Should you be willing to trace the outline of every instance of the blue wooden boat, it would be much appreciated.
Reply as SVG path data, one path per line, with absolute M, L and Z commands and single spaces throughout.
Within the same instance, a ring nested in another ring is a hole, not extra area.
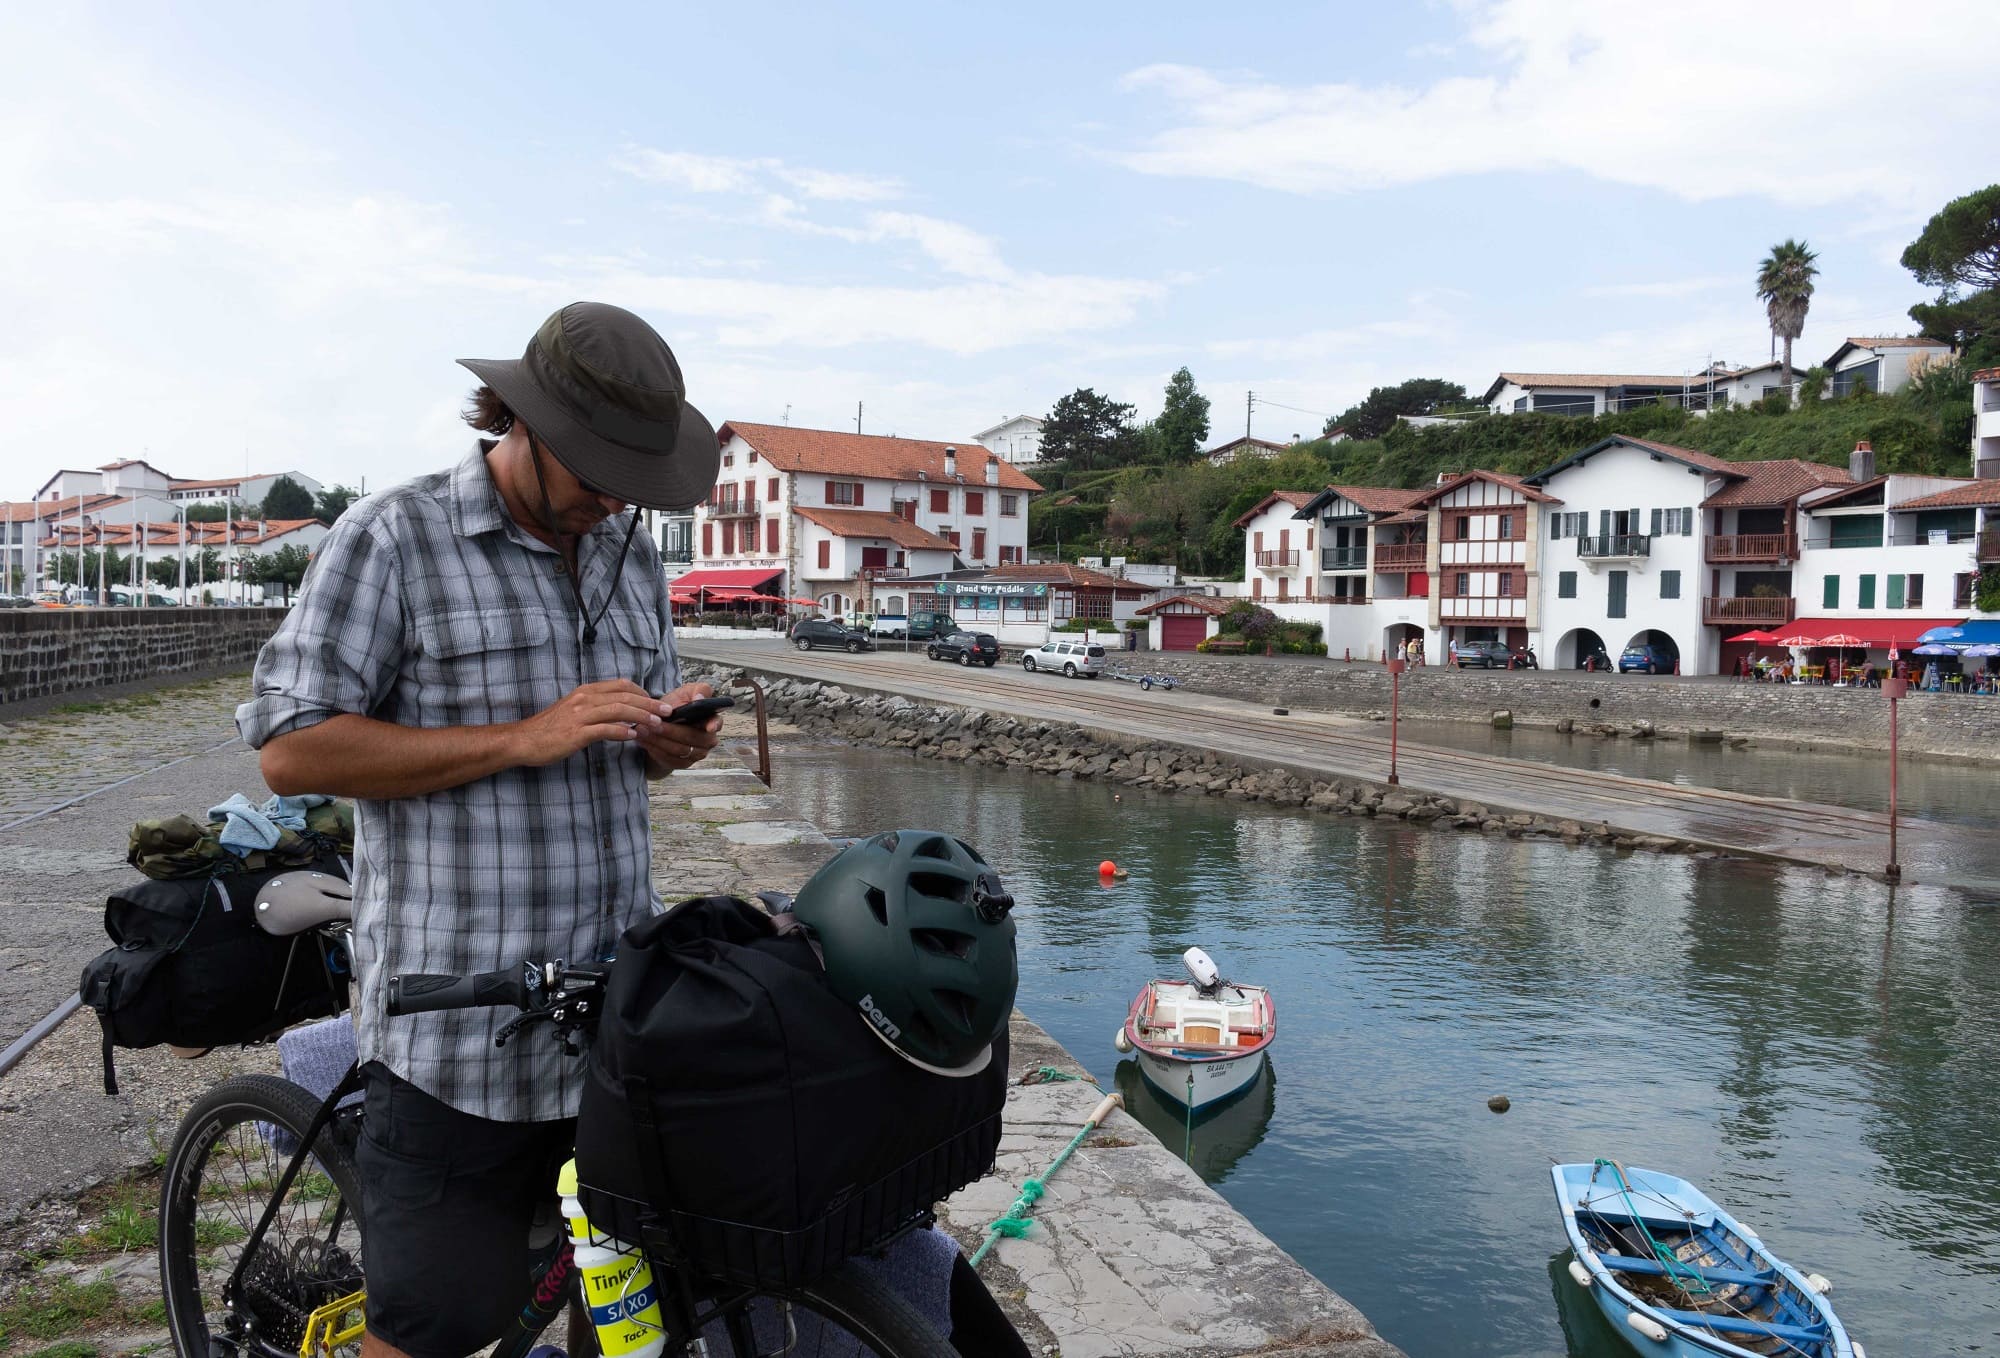
M 1866 1358 L 1860 1343 L 1851 1342 L 1826 1297 L 1830 1284 L 1816 1274 L 1802 1275 L 1771 1254 L 1754 1232 L 1730 1216 L 1693 1185 L 1673 1176 L 1600 1159 L 1591 1164 L 1558 1164 L 1551 1171 L 1566 1234 L 1575 1255 L 1567 1269 L 1624 1339 L 1640 1353 L 1692 1358 L 1724 1355 L 1728 1358 Z

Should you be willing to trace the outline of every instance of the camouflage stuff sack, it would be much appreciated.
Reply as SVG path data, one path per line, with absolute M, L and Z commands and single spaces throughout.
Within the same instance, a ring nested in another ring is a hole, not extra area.
M 161 881 L 308 864 L 325 852 L 351 856 L 354 837 L 353 805 L 339 800 L 311 808 L 305 815 L 306 831 L 281 830 L 276 846 L 239 855 L 219 842 L 226 821 L 199 821 L 185 814 L 135 823 L 128 839 L 128 862 L 145 876 Z

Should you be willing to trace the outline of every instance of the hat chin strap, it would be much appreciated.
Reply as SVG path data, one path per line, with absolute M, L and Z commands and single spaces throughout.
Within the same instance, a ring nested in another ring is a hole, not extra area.
M 583 624 L 581 638 L 584 645 L 593 645 L 597 634 L 597 623 L 601 621 L 615 595 L 640 518 L 640 508 L 635 506 L 604 601 L 593 619 L 581 590 L 580 580 L 581 564 L 579 560 L 565 572 Z M 564 536 L 554 514 L 541 461 L 539 442 L 524 426 L 522 431 L 527 435 L 540 497 L 539 510 L 545 527 L 561 553 Z

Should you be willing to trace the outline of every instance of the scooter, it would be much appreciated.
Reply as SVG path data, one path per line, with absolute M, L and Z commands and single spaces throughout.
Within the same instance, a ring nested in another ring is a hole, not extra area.
M 1512 667 L 1518 669 L 1539 669 L 1539 661 L 1533 648 L 1529 646 L 1515 649 L 1513 653 Z

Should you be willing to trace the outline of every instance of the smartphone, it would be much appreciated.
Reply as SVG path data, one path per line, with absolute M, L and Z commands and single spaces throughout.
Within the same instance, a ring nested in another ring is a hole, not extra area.
M 710 716 L 735 706 L 735 699 L 727 694 L 698 699 L 681 705 L 671 710 L 664 720 L 669 724 L 701 724 Z

